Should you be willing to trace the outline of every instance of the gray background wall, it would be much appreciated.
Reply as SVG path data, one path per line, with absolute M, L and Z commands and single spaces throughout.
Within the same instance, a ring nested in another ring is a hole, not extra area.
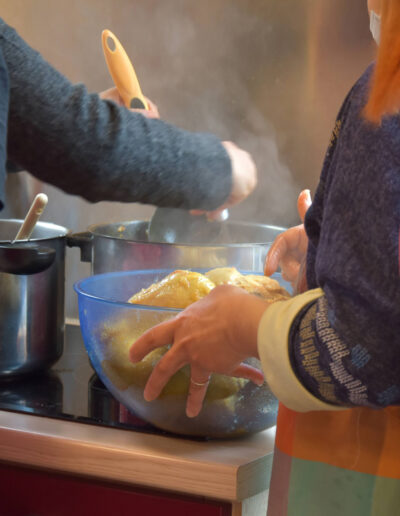
M 336 114 L 347 91 L 372 58 L 374 50 L 369 33 L 365 0 L 73 0 L 0 0 L 0 15 L 73 82 L 84 82 L 91 91 L 101 91 L 112 86 L 103 57 L 100 40 L 101 31 L 107 27 L 118 36 L 134 63 L 144 92 L 157 103 L 163 118 L 187 129 L 214 132 L 224 139 L 233 140 L 253 154 L 259 170 L 259 185 L 256 192 L 245 202 L 231 211 L 231 218 L 257 222 L 287 225 L 297 222 L 296 199 L 301 188 L 315 188 Z M 42 185 L 23 172 L 8 181 L 9 206 L 5 216 L 22 216 L 36 191 L 45 191 L 51 199 L 44 218 L 77 231 L 95 223 L 149 218 L 154 210 L 150 206 L 103 203 L 91 205 L 79 198 L 68 196 L 48 185 Z M 78 250 L 69 250 L 67 265 L 67 315 L 76 316 L 76 305 L 72 287 L 73 281 L 90 273 L 88 265 L 79 263 Z

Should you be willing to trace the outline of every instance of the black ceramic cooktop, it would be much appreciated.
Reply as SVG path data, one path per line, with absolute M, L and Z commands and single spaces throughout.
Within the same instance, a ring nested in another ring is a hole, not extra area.
M 153 426 L 132 414 L 112 396 L 102 383 L 92 368 L 85 349 L 79 326 L 66 325 L 64 351 L 62 357 L 48 372 L 17 378 L 12 378 L 0 381 L 0 410 L 6 410 L 84 423 L 166 435 L 171 435 Z

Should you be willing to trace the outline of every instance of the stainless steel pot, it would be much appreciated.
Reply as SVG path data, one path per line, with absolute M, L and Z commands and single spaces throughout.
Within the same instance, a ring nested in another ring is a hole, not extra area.
M 64 326 L 65 241 L 67 231 L 64 227 L 42 222 L 38 223 L 29 241 L 17 244 L 12 242 L 23 220 L 0 220 L 0 378 L 44 369 L 52 364 L 61 356 L 63 348 Z
M 234 266 L 242 270 L 262 272 L 266 255 L 270 245 L 278 234 L 282 232 L 285 228 L 267 225 L 238 222 L 225 222 L 225 229 L 218 241 L 209 245 L 185 245 L 165 243 L 154 243 L 148 241 L 148 221 L 134 221 L 90 226 L 87 232 L 67 236 L 67 244 L 72 247 L 81 247 L 81 261 L 92 262 L 92 274 L 128 270 L 156 269 L 165 268 L 210 268 L 228 266 Z

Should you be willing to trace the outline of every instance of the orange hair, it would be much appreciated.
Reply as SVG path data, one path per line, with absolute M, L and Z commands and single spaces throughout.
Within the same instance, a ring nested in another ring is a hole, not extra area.
M 400 109 L 400 0 L 382 0 L 381 21 L 381 33 L 376 66 L 372 80 L 370 93 L 368 101 L 364 111 L 365 117 L 370 121 L 376 124 L 380 124 L 381 120 L 384 115 L 390 115 L 398 113 Z

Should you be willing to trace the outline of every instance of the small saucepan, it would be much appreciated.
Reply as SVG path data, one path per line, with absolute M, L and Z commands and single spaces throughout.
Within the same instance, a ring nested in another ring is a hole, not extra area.
M 51 366 L 62 355 L 64 331 L 64 292 L 65 270 L 65 241 L 68 230 L 64 227 L 42 222 L 37 223 L 29 241 L 17 242 L 13 241 L 23 221 L 19 220 L 0 220 L 0 378 L 41 370 Z

